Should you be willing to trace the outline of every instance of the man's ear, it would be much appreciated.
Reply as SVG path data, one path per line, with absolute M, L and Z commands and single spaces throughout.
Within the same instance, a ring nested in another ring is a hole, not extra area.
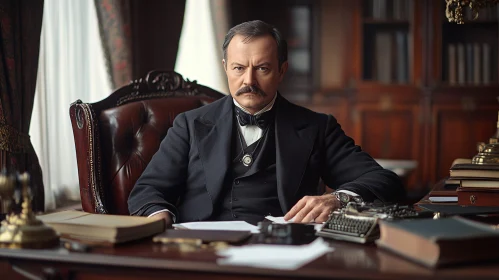
M 225 59 L 222 59 L 222 62 L 225 72 L 227 72 L 227 67 Z
M 283 80 L 284 76 L 287 71 L 288 67 L 289 66 L 287 61 L 286 61 L 281 65 L 280 69 L 279 78 L 279 82 L 281 82 Z

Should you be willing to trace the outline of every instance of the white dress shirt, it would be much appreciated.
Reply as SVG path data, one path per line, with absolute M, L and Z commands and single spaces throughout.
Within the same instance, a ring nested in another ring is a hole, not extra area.
M 263 131 L 261 128 L 256 125 L 251 125 L 241 126 L 238 121 L 237 123 L 240 129 L 242 135 L 245 141 L 247 146 L 249 146 L 257 141 L 262 137 Z M 274 97 L 271 102 L 270 102 L 262 109 L 254 114 L 256 116 L 268 111 L 271 110 L 275 102 L 277 96 L 277 92 Z M 233 99 L 234 104 L 243 111 L 251 115 L 253 115 L 250 113 L 237 102 L 236 99 Z

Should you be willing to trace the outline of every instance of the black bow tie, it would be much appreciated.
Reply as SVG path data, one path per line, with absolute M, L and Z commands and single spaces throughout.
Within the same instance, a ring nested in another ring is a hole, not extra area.
M 270 124 L 273 119 L 272 116 L 273 116 L 272 112 L 273 110 L 268 111 L 257 115 L 252 115 L 245 112 L 240 108 L 239 107 L 235 106 L 235 111 L 238 121 L 241 126 L 251 125 L 255 125 L 262 129 L 263 130 Z

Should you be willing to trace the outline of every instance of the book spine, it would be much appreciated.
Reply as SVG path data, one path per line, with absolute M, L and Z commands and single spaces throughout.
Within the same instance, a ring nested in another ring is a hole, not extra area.
M 380 33 L 376 34 L 376 76 L 378 81 L 382 83 L 389 83 L 393 80 L 391 79 L 392 73 L 392 53 L 391 49 L 392 45 L 392 40 L 391 33 Z
M 396 73 L 397 83 L 403 84 L 408 82 L 408 59 L 407 49 L 408 51 L 407 42 L 407 34 L 398 30 L 395 35 L 396 37 L 396 47 L 397 51 L 396 64 L 396 69 L 397 69 Z
M 465 61 L 466 60 L 465 55 L 465 48 L 463 44 L 458 44 L 457 47 L 457 58 L 458 68 L 457 66 L 458 72 L 458 83 L 461 84 L 465 84 L 466 80 Z
M 467 84 L 472 84 L 474 76 L 473 69 L 474 62 L 473 61 L 473 49 L 472 44 L 468 43 L 467 45 L 466 43 L 466 80 Z
M 473 62 L 474 62 L 473 69 L 474 78 L 473 79 L 475 85 L 480 85 L 481 83 L 481 68 L 480 50 L 480 46 L 478 43 L 474 43 L 476 44 L 473 44 L 473 57 L 474 55 Z
M 482 47 L 483 49 L 483 54 L 482 56 L 483 62 L 482 66 L 483 68 L 482 74 L 483 78 L 483 84 L 485 84 L 485 85 L 490 83 L 490 75 L 491 71 L 490 67 L 491 63 L 491 52 L 490 45 L 486 43 L 484 43 Z
M 449 44 L 448 47 L 448 66 L 449 84 L 451 85 L 455 85 L 457 84 L 457 80 L 456 69 L 457 71 L 456 62 L 456 48 L 454 44 Z

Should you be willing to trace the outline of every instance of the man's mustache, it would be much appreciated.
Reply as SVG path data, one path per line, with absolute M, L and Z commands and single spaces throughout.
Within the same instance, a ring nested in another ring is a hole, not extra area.
M 245 86 L 239 89 L 235 94 L 237 96 L 238 96 L 245 93 L 255 93 L 263 97 L 266 97 L 267 95 L 263 90 L 255 86 L 251 86 Z

